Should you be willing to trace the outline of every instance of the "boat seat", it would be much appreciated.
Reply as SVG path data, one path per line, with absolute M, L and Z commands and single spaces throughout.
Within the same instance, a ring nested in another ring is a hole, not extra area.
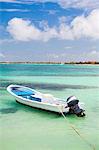
M 30 96 L 30 98 L 28 99 L 35 101 L 41 102 L 41 98 L 37 98 L 37 97 Z
M 26 91 L 25 93 L 25 91 L 13 90 L 14 93 L 19 96 L 28 96 L 32 94 L 33 96 L 34 94 L 34 93 L 30 91 Z

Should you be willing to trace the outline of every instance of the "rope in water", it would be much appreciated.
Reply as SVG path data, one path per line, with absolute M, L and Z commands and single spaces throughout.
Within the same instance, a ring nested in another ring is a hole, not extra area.
M 69 125 L 75 132 L 88 146 L 93 150 L 96 150 L 94 145 L 92 144 L 86 139 L 85 138 L 79 131 L 76 127 L 75 129 L 75 126 L 70 123 L 64 114 L 61 108 L 61 111 L 60 108 L 58 108 L 60 112 L 66 121 Z

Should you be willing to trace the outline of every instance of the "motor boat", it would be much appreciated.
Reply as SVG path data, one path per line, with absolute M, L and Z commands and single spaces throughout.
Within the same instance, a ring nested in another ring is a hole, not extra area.
M 19 85 L 12 85 L 12 84 L 8 86 L 7 89 L 8 92 L 15 97 L 16 101 L 22 104 L 23 104 L 33 107 L 46 110 L 55 112 L 59 113 L 63 113 L 65 114 L 69 113 L 76 114 L 78 116 L 84 116 L 85 114 L 84 115 L 84 110 L 80 108 L 79 104 L 78 106 L 79 100 L 77 100 L 75 96 L 72 96 L 70 97 L 66 100 L 61 99 L 57 98 L 50 94 L 44 94 L 31 88 Z

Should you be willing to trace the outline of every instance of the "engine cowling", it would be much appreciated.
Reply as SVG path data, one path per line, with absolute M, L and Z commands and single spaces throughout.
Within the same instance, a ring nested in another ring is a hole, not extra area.
M 79 107 L 81 106 L 77 105 L 79 104 L 79 100 L 74 96 L 69 96 L 71 97 L 67 98 L 67 104 L 69 108 L 69 113 L 71 114 L 75 114 L 79 117 L 81 117 L 85 116 L 84 110 L 85 112 L 85 110 Z

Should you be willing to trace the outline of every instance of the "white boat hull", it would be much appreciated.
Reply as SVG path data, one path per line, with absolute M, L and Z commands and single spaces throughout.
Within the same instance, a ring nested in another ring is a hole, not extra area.
M 15 85 L 11 85 L 7 87 L 7 91 L 15 97 L 17 102 L 21 103 L 25 105 L 26 105 L 40 109 L 42 109 L 55 112 L 60 113 L 62 112 L 67 113 L 69 112 L 69 108 L 67 107 L 66 106 L 66 102 L 65 102 L 61 100 L 58 100 L 56 97 L 55 103 L 52 99 L 51 102 L 41 102 L 35 101 L 25 98 L 24 98 L 21 96 L 19 96 L 12 92 L 11 88 L 12 90 L 12 88 L 18 86 L 16 87 L 27 88 L 28 90 L 31 89 L 26 87 Z M 42 99 L 43 101 L 44 96 L 45 96 L 48 101 L 47 97 L 48 98 L 50 97 L 46 96 L 45 95 L 46 94 L 43 94 L 34 90 L 33 89 L 30 90 L 34 92 L 35 91 L 36 94 L 34 96 L 36 95 L 36 98 L 38 95 L 41 99 L 42 94 L 43 95 Z
M 34 103 L 30 101 L 31 102 L 27 101 L 24 101 L 20 99 L 16 99 L 16 101 L 22 104 L 33 107 L 40 109 L 42 109 L 46 110 L 60 113 L 60 112 L 62 109 L 63 108 L 59 106 L 55 106 L 44 104 Z M 65 111 L 66 113 L 66 110 Z

